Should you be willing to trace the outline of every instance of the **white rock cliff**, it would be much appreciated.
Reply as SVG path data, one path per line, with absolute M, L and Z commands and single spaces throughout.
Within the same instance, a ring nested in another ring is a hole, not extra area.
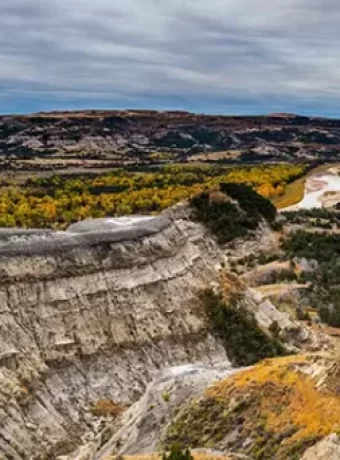
M 186 218 L 185 208 L 180 206 L 157 217 L 112 219 L 88 221 L 73 225 L 66 232 L 9 230 L 0 230 L 0 452 L 6 460 L 51 459 L 73 452 L 86 441 L 85 434 L 100 428 L 90 409 L 98 400 L 108 400 L 127 407 L 137 401 L 160 369 L 191 363 L 206 365 L 221 363 L 229 369 L 227 352 L 210 331 L 206 313 L 199 296 L 201 290 L 220 281 L 220 268 L 226 257 L 203 226 Z M 245 287 L 244 304 L 253 311 L 260 325 L 266 330 L 274 320 L 280 327 L 297 330 L 298 326 L 254 291 Z M 300 329 L 293 333 L 305 342 L 309 339 L 306 331 Z
M 6 458 L 18 459 L 35 458 L 46 454 L 48 459 L 72 450 L 79 442 L 81 435 L 92 426 L 91 405 L 103 397 L 124 405 L 130 405 L 140 397 L 158 368 L 192 362 L 210 363 L 227 359 L 225 350 L 208 331 L 204 311 L 197 298 L 198 291 L 216 279 L 222 256 L 213 240 L 206 236 L 204 228 L 189 221 L 162 216 L 148 220 L 126 222 L 123 227 L 114 221 L 104 221 L 71 227 L 68 232 L 1 230 L 0 237 L 0 451 Z

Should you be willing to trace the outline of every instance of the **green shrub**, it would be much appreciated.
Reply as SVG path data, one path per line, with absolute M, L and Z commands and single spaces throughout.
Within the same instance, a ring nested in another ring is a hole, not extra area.
M 246 212 L 247 216 L 258 221 L 262 218 L 266 219 L 268 222 L 273 223 L 275 220 L 277 212 L 275 206 L 270 201 L 259 194 L 251 187 L 245 184 L 223 183 L 220 186 L 221 191 L 225 193 L 232 198 L 238 201 L 241 208 Z
M 318 262 L 317 267 L 314 271 L 304 272 L 299 277 L 299 282 L 310 282 L 310 287 L 306 294 L 308 297 L 308 303 L 313 307 L 317 308 L 319 313 L 320 319 L 325 323 L 335 327 L 340 327 L 340 234 L 323 234 L 300 231 L 291 234 L 283 241 L 282 246 L 288 257 L 292 258 L 294 257 L 310 259 Z M 297 319 L 310 320 L 303 311 L 297 311 Z
M 169 452 L 162 455 L 162 460 L 193 460 L 193 456 L 188 448 L 183 448 L 178 444 L 174 444 Z
M 311 318 L 308 312 L 303 310 L 301 307 L 297 307 L 299 308 L 296 308 L 296 318 L 301 321 L 311 321 Z
M 274 321 L 270 324 L 269 329 L 270 333 L 272 334 L 274 338 L 278 339 L 281 331 L 281 329 L 277 321 Z
M 232 299 L 228 305 L 224 301 L 221 295 L 217 294 L 210 288 L 201 293 L 212 328 L 223 343 L 229 357 L 234 365 L 243 366 L 251 365 L 265 358 L 277 356 L 286 355 L 287 351 L 282 343 L 266 334 L 258 325 L 254 315 L 245 308 L 237 305 L 237 298 Z
M 165 402 L 169 402 L 170 400 L 170 393 L 166 391 L 164 393 L 163 391 L 162 398 L 164 401 Z
M 236 238 L 245 236 L 248 233 L 255 230 L 264 218 L 272 224 L 276 215 L 276 210 L 269 200 L 265 199 L 250 187 L 242 184 L 220 184 L 220 191 L 219 199 L 213 199 L 213 192 L 204 192 L 192 198 L 190 204 L 194 211 L 194 215 L 197 220 L 207 226 L 217 238 L 220 244 L 224 244 Z M 238 204 L 233 200 L 237 200 Z

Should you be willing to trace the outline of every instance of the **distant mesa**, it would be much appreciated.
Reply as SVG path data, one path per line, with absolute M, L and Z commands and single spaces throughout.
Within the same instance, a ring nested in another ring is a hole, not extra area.
M 278 113 L 272 113 L 268 114 L 269 117 L 282 118 L 294 118 L 299 117 L 299 115 L 292 113 L 276 112 Z

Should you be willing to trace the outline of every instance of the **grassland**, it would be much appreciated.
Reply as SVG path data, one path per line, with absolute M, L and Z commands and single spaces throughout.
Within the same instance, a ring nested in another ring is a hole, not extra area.
M 282 209 L 294 205 L 298 203 L 303 199 L 306 179 L 307 179 L 308 175 L 304 176 L 291 183 L 286 186 L 284 194 L 280 196 L 274 197 L 272 200 L 273 204 L 275 205 L 277 209 Z

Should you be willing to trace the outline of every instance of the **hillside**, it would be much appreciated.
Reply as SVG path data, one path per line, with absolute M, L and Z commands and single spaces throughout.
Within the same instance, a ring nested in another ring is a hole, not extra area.
M 338 363 L 322 354 L 307 354 L 266 360 L 249 369 L 231 370 L 216 366 L 213 370 L 203 367 L 187 367 L 177 368 L 158 374 L 141 399 L 127 411 L 113 437 L 100 448 L 100 438 L 83 448 L 82 454 L 69 459 L 86 459 L 86 453 L 97 451 L 96 456 L 87 458 L 108 459 L 107 455 L 120 451 L 130 458 L 138 453 L 146 459 L 154 458 L 153 451 L 171 449 L 172 445 L 191 446 L 193 453 L 202 452 L 227 455 L 234 459 L 259 460 L 337 460 L 340 454 L 339 427 L 339 404 Z M 168 399 L 164 400 L 164 394 L 168 394 Z
M 211 333 L 225 349 L 229 362 L 217 363 L 212 366 L 193 364 L 162 369 L 148 386 L 143 396 L 120 417 L 64 459 L 71 460 L 102 460 L 115 457 L 153 459 L 167 451 L 174 455 L 174 446 L 189 447 L 194 457 L 202 453 L 246 460 L 337 460 L 340 454 L 339 374 L 338 283 L 338 210 L 291 211 L 280 215 L 278 230 L 272 205 L 245 185 L 221 184 L 219 191 L 203 192 L 191 200 L 191 217 L 197 225 L 203 223 L 209 234 L 218 245 L 218 252 L 224 256 L 217 278 L 199 293 L 198 297 L 203 306 Z M 298 222 L 300 226 L 299 232 L 293 228 Z
M 275 459 L 279 460 L 299 459 L 308 448 L 329 435 L 338 432 L 340 424 L 339 399 L 339 390 L 336 380 L 331 378 L 330 370 L 335 365 L 321 357 L 300 356 L 265 361 L 251 369 L 240 372 L 217 383 L 204 392 L 200 398 L 183 408 L 167 428 L 163 440 L 166 446 L 170 446 L 174 441 L 197 448 L 207 447 L 223 451 L 227 449 L 248 455 L 255 459 Z
M 240 162 L 273 161 L 299 161 L 330 160 L 338 158 L 340 146 L 340 121 L 336 120 L 277 114 L 266 116 L 252 116 L 242 117 L 193 114 L 185 112 L 125 111 L 86 111 L 78 112 L 43 113 L 26 116 L 0 116 L 0 166 L 4 169 L 46 170 L 53 168 L 84 168 L 88 169 L 140 164 L 147 165 L 173 162 L 208 161 Z
M 186 205 L 180 205 L 156 217 L 144 217 L 89 220 L 72 225 L 67 231 L 3 229 L 0 233 L 0 290 L 2 321 L 0 331 L 1 350 L 0 375 L 1 424 L 0 429 L 0 451 L 8 458 L 19 460 L 50 458 L 68 454 L 98 434 L 101 447 L 114 433 L 113 421 L 141 397 L 158 370 L 165 367 L 202 364 L 208 367 L 206 386 L 216 377 L 219 371 L 210 367 L 218 364 L 223 375 L 244 364 L 253 364 L 264 358 L 294 353 L 299 349 L 325 349 L 330 345 L 320 334 L 277 310 L 272 303 L 251 289 L 227 268 L 229 247 L 218 244 L 220 223 L 226 221 L 230 207 L 224 208 L 227 199 L 234 208 L 233 221 L 238 233 L 227 239 L 228 244 L 254 244 L 258 251 L 272 251 L 275 243 L 270 226 L 276 210 L 271 205 L 263 206 L 265 200 L 248 188 L 234 186 L 226 192 L 222 201 L 212 201 L 210 218 L 217 226 L 206 227 L 200 223 L 201 214 Z M 280 337 L 276 336 L 272 324 L 280 330 Z M 220 312 L 227 322 L 220 322 Z M 208 209 L 205 203 L 204 221 Z M 250 202 L 254 208 L 249 214 Z M 163 394 L 164 403 L 169 398 Z

